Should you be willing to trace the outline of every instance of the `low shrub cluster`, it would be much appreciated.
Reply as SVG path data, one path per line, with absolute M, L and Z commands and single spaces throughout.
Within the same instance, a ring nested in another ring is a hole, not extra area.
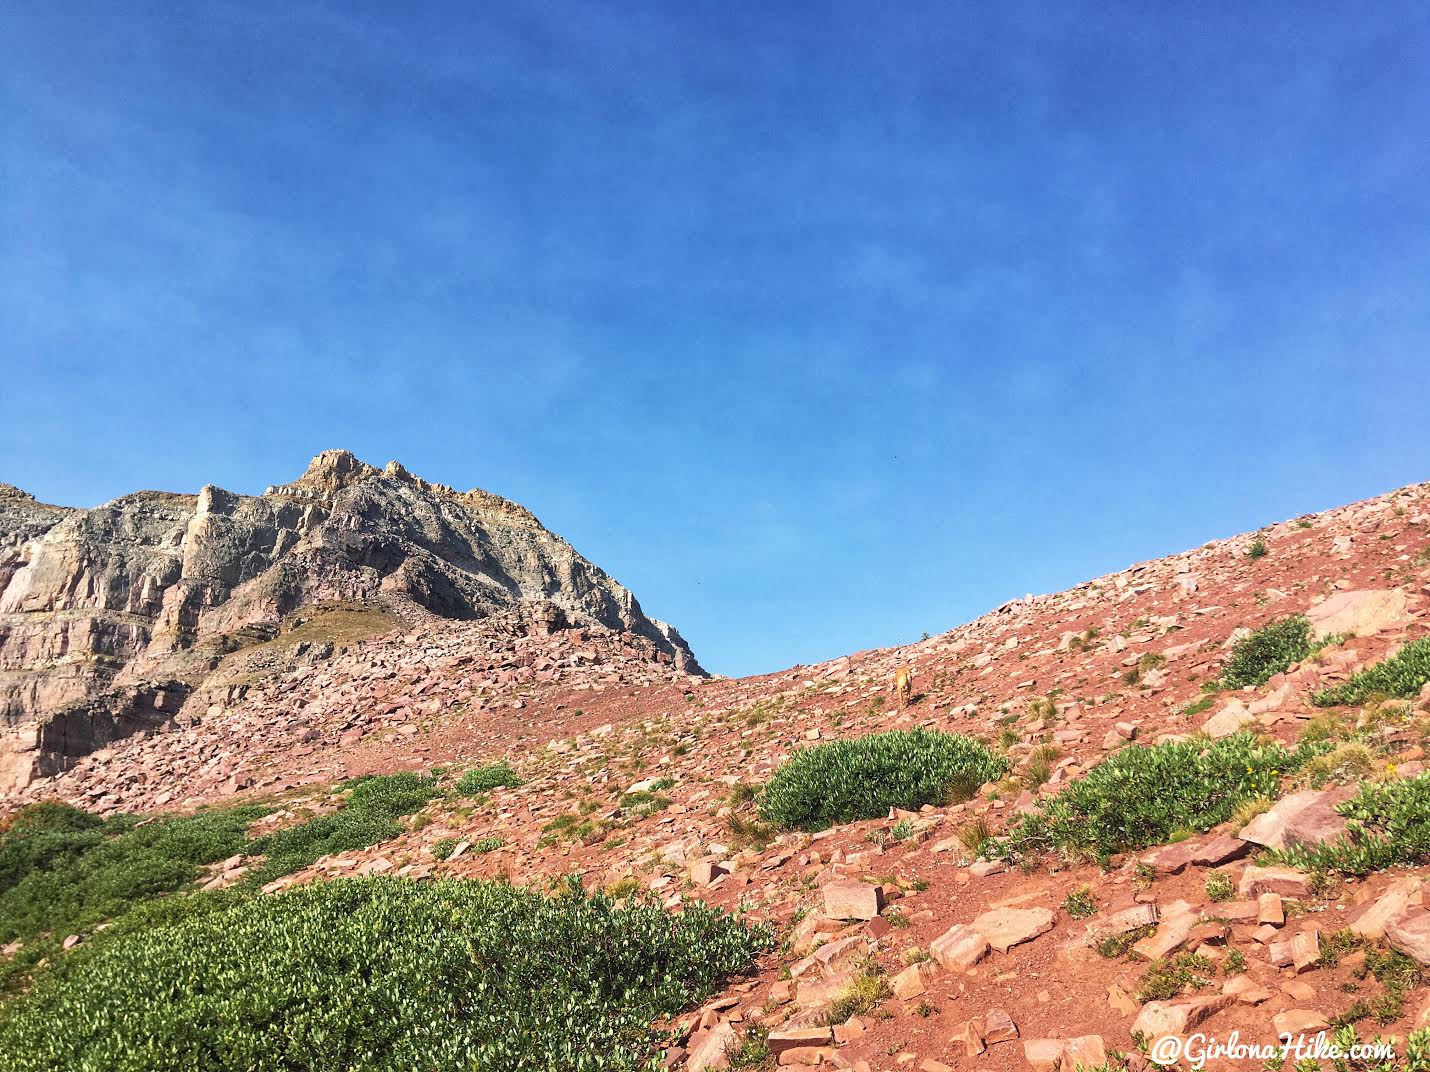
M 889 731 L 802 749 L 774 773 L 761 796 L 760 809 L 763 818 L 777 827 L 819 830 L 835 824 L 880 817 L 892 807 L 913 810 L 925 804 L 939 805 L 969 798 L 985 783 L 1007 772 L 1008 762 L 971 738 L 929 730 Z
M 1354 675 L 1342 685 L 1316 692 L 1311 700 L 1318 706 L 1332 706 L 1362 704 L 1375 695 L 1400 698 L 1415 698 L 1430 679 L 1430 635 L 1404 645 L 1391 657 Z
M 457 782 L 455 786 L 456 793 L 462 796 L 474 796 L 489 792 L 500 787 L 516 788 L 523 784 L 522 778 L 505 761 L 467 771 Z
M 1430 772 L 1402 780 L 1366 783 L 1355 796 L 1337 806 L 1337 810 L 1348 819 L 1348 836 L 1338 841 L 1309 849 L 1298 847 L 1285 850 L 1280 854 L 1283 859 L 1308 869 L 1363 875 L 1399 864 L 1414 864 L 1430 858 Z
M 179 817 L 148 819 L 127 815 L 104 819 L 62 803 L 45 802 L 22 808 L 0 834 L 0 944 L 46 932 L 73 933 L 120 916 L 137 902 L 192 884 L 201 866 L 245 850 L 247 825 L 271 809 L 258 804 Z
M 1294 753 L 1273 742 L 1263 743 L 1247 732 L 1213 742 L 1193 740 L 1147 746 L 1131 745 L 1121 749 L 1051 799 L 1040 802 L 1036 810 L 1023 816 L 1004 839 L 991 840 L 985 851 L 1008 859 L 1054 848 L 1103 856 L 1163 844 L 1177 832 L 1201 832 L 1228 820 L 1247 800 L 1278 795 L 1282 774 L 1297 767 L 1314 753 L 1315 746 L 1306 746 Z
M 769 932 L 697 903 L 675 914 L 639 897 L 622 902 L 567 889 L 553 898 L 503 884 L 445 880 L 422 884 L 378 876 L 313 884 L 275 896 L 243 899 L 71 955 L 0 1013 L 0 1066 L 18 1072 L 88 1068 L 131 1072 L 210 1068 L 327 1072 L 475 1068 L 535 1072 L 622 1072 L 660 1068 L 662 1036 L 650 1026 L 701 1001 L 773 944 Z
M 325 855 L 357 850 L 391 839 L 402 832 L 396 818 L 417 810 L 440 793 L 436 779 L 409 772 L 359 778 L 347 784 L 351 787 L 346 803 L 338 811 L 318 816 L 298 825 L 281 829 L 253 841 L 245 851 L 266 856 L 265 863 L 252 874 L 253 881 L 266 882 L 304 867 Z
M 1221 688 L 1238 689 L 1248 685 L 1260 686 L 1276 674 L 1285 671 L 1291 664 L 1305 659 L 1316 649 L 1309 620 L 1302 614 L 1272 621 L 1239 640 L 1234 646 L 1220 681 Z

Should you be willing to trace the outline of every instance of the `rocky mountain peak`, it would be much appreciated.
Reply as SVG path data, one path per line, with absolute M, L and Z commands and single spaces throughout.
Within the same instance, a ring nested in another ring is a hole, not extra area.
M 317 454 L 300 478 L 251 497 L 207 484 L 196 496 L 155 491 L 130 494 L 91 510 L 44 506 L 16 488 L 0 492 L 0 718 L 13 732 L 0 738 L 0 785 L 60 767 L 95 744 L 176 714 L 190 693 L 209 695 L 242 649 L 267 642 L 314 606 L 376 607 L 368 619 L 387 628 L 444 619 L 473 621 L 503 614 L 538 632 L 594 625 L 645 639 L 654 656 L 687 673 L 703 674 L 684 639 L 671 626 L 646 616 L 633 595 L 515 503 L 480 489 L 463 492 L 425 481 L 394 461 L 379 471 L 343 449 Z

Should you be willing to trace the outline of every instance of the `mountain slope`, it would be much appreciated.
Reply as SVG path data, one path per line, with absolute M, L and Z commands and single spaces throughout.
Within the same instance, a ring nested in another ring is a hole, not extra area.
M 370 633 L 437 620 L 475 620 L 520 611 L 531 630 L 546 632 L 570 626 L 598 626 L 637 635 L 681 671 L 703 672 L 676 630 L 645 615 L 633 595 L 543 526 L 523 507 L 481 490 L 460 492 L 416 478 L 395 462 L 379 471 L 342 450 L 317 455 L 299 480 L 246 497 L 208 486 L 195 496 L 141 491 L 89 511 L 45 505 L 9 486 L 0 488 L 0 720 L 14 729 L 0 746 L 0 789 L 59 769 L 96 746 L 172 719 L 198 689 L 207 708 L 226 656 L 273 639 L 302 612 L 345 607 L 365 613 Z

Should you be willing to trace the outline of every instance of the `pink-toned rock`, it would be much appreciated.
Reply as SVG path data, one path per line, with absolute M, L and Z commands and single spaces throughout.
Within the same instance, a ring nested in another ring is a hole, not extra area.
M 1085 1035 L 1065 1040 L 1062 1055 L 1062 1068 L 1074 1070 L 1078 1069 L 1091 1070 L 1102 1069 L 1108 1064 L 1108 1058 L 1103 1039 L 1100 1035 Z
M 986 939 L 989 945 L 1001 953 L 1005 953 L 1012 947 L 1037 937 L 1053 929 L 1056 921 L 1053 912 L 1044 908 L 1019 909 L 1015 908 L 1001 908 L 984 912 L 973 920 L 972 928 Z
M 716 858 L 705 858 L 696 861 L 690 865 L 688 872 L 691 882 L 697 886 L 708 887 L 719 878 L 730 873 L 728 869 Z
M 1335 634 L 1354 636 L 1370 636 L 1408 624 L 1414 619 L 1408 612 L 1408 595 L 1403 589 L 1359 590 L 1334 593 L 1321 603 L 1310 608 L 1306 614 L 1312 625 L 1314 634 L 1318 639 Z
M 907 1000 L 919 996 L 925 992 L 929 983 L 937 976 L 938 967 L 930 961 L 913 964 L 903 969 L 890 980 L 890 987 L 896 997 Z
M 1064 1046 L 1062 1039 L 1030 1039 L 1023 1042 L 1024 1056 L 1032 1072 L 1059 1072 Z
M 1414 910 L 1409 913 L 1386 923 L 1383 932 L 1385 942 L 1393 948 L 1412 958 L 1422 965 L 1430 966 L 1430 911 Z
M 1231 736 L 1240 731 L 1246 724 L 1255 721 L 1256 716 L 1246 708 L 1240 700 L 1232 699 L 1203 724 L 1202 729 L 1211 739 L 1219 739 Z
M 767 1044 L 771 1052 L 777 1055 L 793 1048 L 826 1046 L 833 1044 L 833 1034 L 829 1027 L 816 1028 L 790 1029 L 771 1031 L 767 1037 Z
M 1158 906 L 1154 903 L 1134 905 L 1102 918 L 1095 918 L 1089 922 L 1086 930 L 1085 941 L 1088 946 L 1094 946 L 1105 939 L 1121 935 L 1157 923 L 1159 916 Z
M 881 885 L 867 883 L 854 879 L 840 879 L 826 883 L 822 889 L 824 913 L 828 918 L 846 920 L 870 920 L 878 917 L 884 906 L 884 891 Z
M 1238 889 L 1241 897 L 1252 897 L 1268 891 L 1295 898 L 1304 898 L 1310 894 L 1309 878 L 1305 873 L 1294 868 L 1278 866 L 1263 867 L 1247 865 L 1240 880 Z
M 722 1021 L 713 1028 L 692 1038 L 685 1068 L 693 1072 L 729 1068 L 727 1051 L 737 1043 L 736 1031 L 728 1021 Z
M 966 972 L 987 954 L 991 945 L 984 936 L 968 925 L 956 924 L 929 945 L 929 952 L 934 961 L 947 970 L 955 972 Z
M 1161 910 L 1157 931 L 1133 944 L 1133 950 L 1150 961 L 1162 958 L 1179 948 L 1185 943 L 1198 920 L 1198 913 L 1186 901 L 1177 901 Z
M 983 1024 L 978 1018 L 964 1021 L 953 1028 L 949 1038 L 951 1042 L 963 1044 L 965 1056 L 976 1056 L 983 1053 L 986 1049 L 986 1041 L 983 1034 Z
M 1250 850 L 1249 844 L 1240 838 L 1229 835 L 1220 835 L 1210 840 L 1200 844 L 1192 857 L 1192 862 L 1202 866 L 1214 867 L 1241 858 Z
M 1398 880 L 1390 885 L 1375 901 L 1370 904 L 1349 923 L 1349 930 L 1370 939 L 1378 939 L 1383 936 L 1387 924 L 1407 914 L 1412 908 L 1420 905 L 1422 901 L 1421 880 L 1418 876 Z
M 1352 794 L 1353 786 L 1324 791 L 1309 790 L 1292 794 L 1277 802 L 1274 807 L 1252 820 L 1239 834 L 1242 839 L 1275 850 L 1282 850 L 1299 846 L 1314 847 L 1343 838 L 1347 830 L 1346 819 L 1335 810 L 1336 805 Z
M 1302 1009 L 1291 1009 L 1272 1016 L 1273 1029 L 1277 1036 L 1286 1035 L 1296 1036 L 1304 1034 L 1312 1034 L 1329 1028 L 1329 1022 L 1322 1014 L 1314 1010 Z
M 1222 993 L 1233 997 L 1242 1004 L 1257 1005 L 1272 998 L 1274 994 L 1270 990 L 1258 984 L 1248 976 L 1243 974 L 1229 980 L 1222 986 Z
M 1151 1001 L 1145 1005 L 1130 1029 L 1134 1034 L 1139 1032 L 1150 1041 L 1168 1034 L 1180 1035 L 1199 1025 L 1217 1012 L 1235 1003 L 1236 999 L 1231 995 L 1222 994 L 1183 1001 Z
M 983 1036 L 987 1043 L 993 1044 L 1015 1040 L 1019 1034 L 1019 1029 L 1009 1014 L 1001 1008 L 994 1008 L 987 1011 L 981 1019 Z
M 1284 907 L 1281 896 L 1273 892 L 1267 892 L 1259 895 L 1257 901 L 1257 923 L 1279 926 L 1285 923 Z

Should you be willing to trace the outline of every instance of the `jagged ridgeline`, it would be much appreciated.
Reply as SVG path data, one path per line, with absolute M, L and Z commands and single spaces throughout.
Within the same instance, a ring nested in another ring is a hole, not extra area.
M 473 620 L 504 614 L 531 633 L 598 625 L 644 638 L 654 657 L 690 674 L 704 673 L 676 629 L 646 615 L 633 595 L 518 504 L 479 489 L 464 492 L 420 479 L 393 461 L 380 471 L 342 450 L 319 453 L 299 479 L 250 497 L 207 485 L 196 495 L 141 491 L 89 510 L 48 505 L 9 485 L 0 485 L 0 722 L 0 791 L 19 788 L 114 740 L 231 699 L 236 684 L 281 669 L 268 644 L 286 630 L 308 627 L 308 657 L 370 635 L 441 619 Z

